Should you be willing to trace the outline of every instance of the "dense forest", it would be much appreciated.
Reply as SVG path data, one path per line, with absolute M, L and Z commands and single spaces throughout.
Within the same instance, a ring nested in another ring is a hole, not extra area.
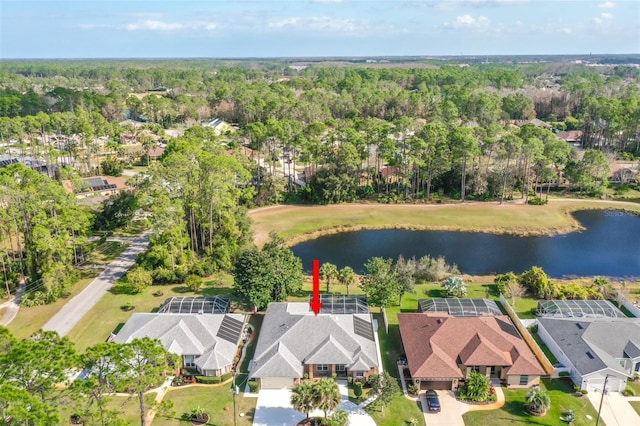
M 0 159 L 6 165 L 0 172 L 0 220 L 0 256 L 7 292 L 13 291 L 20 275 L 28 276 L 39 303 L 54 299 L 65 291 L 86 240 L 93 230 L 106 230 L 126 217 L 140 208 L 148 214 L 153 232 L 150 251 L 141 258 L 140 267 L 151 271 L 156 282 L 178 282 L 189 274 L 206 275 L 217 269 L 230 269 L 251 238 L 246 208 L 280 202 L 335 203 L 366 199 L 381 202 L 436 202 L 444 200 L 507 200 L 519 197 L 530 203 L 544 203 L 551 189 L 600 196 L 612 178 L 625 185 L 638 185 L 638 170 L 612 175 L 610 164 L 613 160 L 640 158 L 640 69 L 621 64 L 594 66 L 566 62 L 521 64 L 413 63 L 395 66 L 338 65 L 314 63 L 187 61 L 64 61 L 48 62 L 4 61 L 0 66 Z M 63 191 L 59 181 L 69 180 L 78 185 L 82 176 L 116 175 L 133 166 L 145 166 L 144 172 L 132 178 L 131 190 L 110 199 L 103 207 L 91 210 Z M 202 125 L 214 117 L 230 123 L 224 132 Z M 573 141 L 558 135 L 573 131 Z

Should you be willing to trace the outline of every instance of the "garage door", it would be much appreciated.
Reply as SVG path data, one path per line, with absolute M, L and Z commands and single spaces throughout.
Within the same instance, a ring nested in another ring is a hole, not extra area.
M 625 387 L 625 381 L 619 378 L 615 377 L 609 377 L 607 381 L 607 390 L 614 392 L 621 392 Z M 602 391 L 604 384 L 604 378 L 600 378 L 594 379 L 595 378 L 590 378 L 586 380 L 587 382 L 587 390 L 590 392 L 598 392 Z
M 450 381 L 426 381 L 421 383 L 421 388 L 424 390 L 451 390 L 452 388 L 452 382 Z
M 273 377 L 266 378 L 261 378 L 261 389 L 276 389 L 293 388 L 293 378 Z

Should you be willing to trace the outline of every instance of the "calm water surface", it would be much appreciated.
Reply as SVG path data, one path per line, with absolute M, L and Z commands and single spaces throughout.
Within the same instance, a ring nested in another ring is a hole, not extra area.
M 586 231 L 554 236 L 521 237 L 517 236 L 467 232 L 390 230 L 355 231 L 325 236 L 298 244 L 292 248 L 293 252 L 303 260 L 305 269 L 310 270 L 313 259 L 336 264 L 340 268 L 348 265 L 360 272 L 368 259 L 375 256 L 389 257 L 395 260 L 401 254 L 405 257 L 421 257 L 428 254 L 433 257 L 444 256 L 448 263 L 456 263 L 462 272 L 475 275 L 513 271 L 519 273 L 536 265 L 542 267 L 550 277 L 583 276 L 640 277 L 640 216 L 616 211 L 593 210 L 576 212 L 574 216 L 586 227 Z

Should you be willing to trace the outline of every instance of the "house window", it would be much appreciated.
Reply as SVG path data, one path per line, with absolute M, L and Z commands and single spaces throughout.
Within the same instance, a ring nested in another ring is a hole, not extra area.
M 336 368 L 335 366 L 336 372 L 344 372 L 346 369 L 346 365 L 342 364 L 336 364 Z
M 470 369 L 471 367 L 471 372 L 481 373 L 480 372 L 480 366 L 471 366 Z
M 318 364 L 316 367 L 317 371 L 320 372 L 327 372 L 328 370 L 329 369 L 327 364 Z
M 521 375 L 520 378 L 519 385 L 528 385 L 529 381 L 529 376 L 527 375 Z
M 364 371 L 357 371 L 356 373 L 356 377 L 364 377 Z
M 192 368 L 195 367 L 195 356 L 193 355 L 185 355 L 184 358 L 184 366 L 188 368 Z

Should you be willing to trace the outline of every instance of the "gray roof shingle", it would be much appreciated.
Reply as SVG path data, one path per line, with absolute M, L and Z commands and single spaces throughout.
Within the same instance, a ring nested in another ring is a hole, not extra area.
M 355 332 L 354 322 L 357 317 L 360 324 L 368 324 L 373 337 L 373 327 L 370 314 L 341 314 L 337 315 L 323 314 L 314 315 L 307 303 L 270 303 L 264 318 L 257 344 L 251 377 L 303 377 L 303 364 L 346 364 L 348 368 L 366 370 L 378 366 L 376 345 L 374 340 L 369 339 Z
M 167 350 L 178 355 L 193 355 L 197 356 L 195 363 L 202 370 L 217 370 L 232 364 L 241 335 L 239 331 L 234 343 L 217 336 L 218 330 L 226 317 L 230 317 L 235 320 L 244 323 L 246 318 L 246 314 L 177 314 L 135 313 L 127 322 L 113 340 L 119 343 L 127 343 L 137 338 L 148 337 L 160 340 Z
M 640 319 L 626 318 L 585 318 L 581 319 L 539 318 L 539 322 L 571 361 L 581 375 L 588 374 L 608 368 L 624 374 L 628 374 L 620 364 L 619 359 L 625 358 L 625 351 L 629 357 L 640 356 Z M 626 350 L 632 351 L 633 355 Z

